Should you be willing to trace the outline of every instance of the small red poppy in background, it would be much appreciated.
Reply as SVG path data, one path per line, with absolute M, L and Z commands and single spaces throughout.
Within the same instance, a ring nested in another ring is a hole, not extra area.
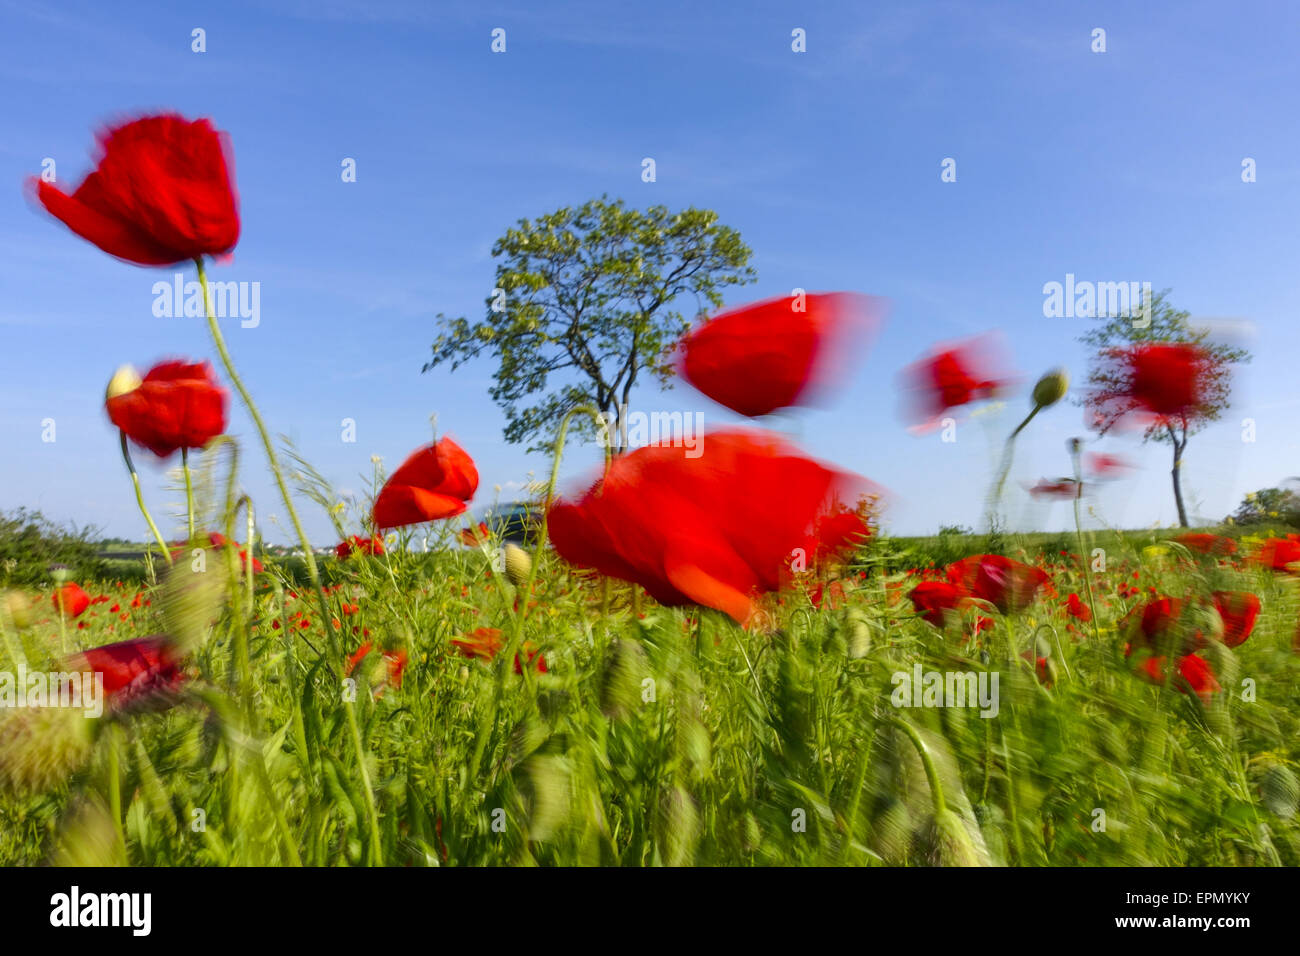
M 981 554 L 964 558 L 948 566 L 946 573 L 947 580 L 972 597 L 988 601 L 1004 614 L 1021 612 L 1033 603 L 1040 588 L 1048 582 L 1048 574 L 1040 569 L 997 554 Z
M 1236 591 L 1215 591 L 1212 596 L 1214 605 L 1223 622 L 1224 628 L 1222 639 L 1224 644 L 1229 647 L 1236 647 L 1242 644 L 1252 633 L 1260 612 L 1261 604 L 1258 596 L 1252 592 Z
M 1096 479 L 1106 479 L 1118 477 L 1132 470 L 1133 466 L 1125 459 L 1119 456 L 1091 452 L 1086 455 L 1084 460 L 1086 470 Z
M 401 687 L 403 673 L 408 661 L 408 653 L 403 649 L 384 651 L 382 655 L 387 669 L 387 682 L 398 688 Z M 350 676 L 356 668 L 373 650 L 373 642 L 367 641 L 348 659 L 345 671 L 345 676 Z
M 238 243 L 240 224 L 228 139 L 205 119 L 191 122 L 174 113 L 141 118 L 100 133 L 97 165 L 70 196 L 51 183 L 32 179 L 39 202 L 75 233 L 115 257 L 143 266 L 170 265 L 206 255 L 215 256 L 227 253 Z
M 353 535 L 347 540 L 340 543 L 336 548 L 336 556 L 338 560 L 345 560 L 354 554 L 381 556 L 385 554 L 383 542 L 381 536 L 375 535 L 368 539 L 358 535 Z
M 128 365 L 120 369 L 109 384 L 105 406 L 111 421 L 135 443 L 164 459 L 182 448 L 200 448 L 226 430 L 226 390 L 220 386 L 210 365 L 206 362 L 190 364 L 178 361 L 167 361 L 154 366 L 142 379 Z
M 88 671 L 103 675 L 105 696 L 114 709 L 124 709 L 138 705 L 165 705 L 185 681 L 186 676 L 180 666 L 181 653 L 166 635 L 153 635 L 82 651 L 71 658 L 68 667 L 74 670 Z
M 417 450 L 388 478 L 374 503 L 373 516 L 376 527 L 382 530 L 447 518 L 463 513 L 477 489 L 479 478 L 474 462 L 464 450 L 449 438 L 443 438 L 434 444 Z
M 1188 687 L 1203 699 L 1207 699 L 1214 693 L 1221 690 L 1210 663 L 1196 653 L 1181 656 L 1177 662 L 1177 674 L 1174 678 L 1174 685 L 1180 693 L 1186 693 Z M 1139 674 L 1154 683 L 1161 684 L 1165 683 L 1171 678 L 1166 673 L 1166 658 L 1162 656 L 1153 656 L 1147 658 L 1139 667 Z
M 950 410 L 996 396 L 1012 381 L 1002 370 L 1005 366 L 999 340 L 990 333 L 982 336 L 951 345 L 936 348 L 927 356 L 905 369 L 902 376 L 905 404 L 904 415 L 915 431 L 926 431 L 937 427 L 939 419 Z
M 220 550 L 226 546 L 227 540 L 223 535 L 217 532 L 209 532 L 209 540 L 212 548 Z M 249 557 L 244 549 L 236 542 L 231 542 L 231 545 L 238 553 L 242 570 L 247 570 Z M 262 573 L 263 567 L 259 559 L 252 557 L 252 569 L 254 573 Z
M 916 610 L 924 620 L 934 626 L 941 628 L 945 627 L 950 614 L 958 611 L 967 603 L 967 596 L 962 589 L 951 583 L 938 581 L 923 581 L 915 586 L 908 596 Z
M 1293 535 L 1286 538 L 1277 538 L 1269 539 L 1261 543 L 1255 553 L 1256 561 L 1276 571 L 1289 571 L 1292 564 L 1300 561 L 1300 540 L 1293 540 Z
M 453 639 L 452 643 L 463 656 L 490 663 L 504 647 L 506 643 L 501 631 L 497 628 L 479 627 L 468 634 Z M 523 652 L 530 664 L 534 663 L 538 672 L 544 673 L 548 671 L 546 662 L 530 641 L 523 644 Z M 514 668 L 516 674 L 522 674 L 520 655 L 516 654 Z
M 614 460 L 607 474 L 578 498 L 557 500 L 548 515 L 548 526 L 555 551 L 569 563 L 640 584 L 661 604 L 672 606 L 694 603 L 720 610 L 744 624 L 753 616 L 755 594 L 780 590 L 799 560 L 809 567 L 819 553 L 826 557 L 851 547 L 869 530 L 861 516 L 845 520 L 849 504 L 865 500 L 870 485 L 865 479 L 831 469 L 806 457 L 774 434 L 754 430 L 734 429 L 704 435 L 699 457 L 687 457 L 679 446 L 657 445 L 645 446 Z
M 1092 617 L 1092 613 L 1088 604 L 1081 599 L 1077 593 L 1070 593 L 1067 599 L 1066 606 L 1067 613 L 1072 617 L 1085 623 L 1091 621 Z
M 1237 545 L 1233 539 L 1210 533 L 1189 533 L 1179 536 L 1175 540 L 1189 549 L 1207 555 L 1224 556 L 1236 553 Z
M 1107 385 L 1086 400 L 1093 426 L 1103 429 L 1131 424 L 1144 427 L 1171 421 L 1178 422 L 1198 417 L 1202 414 L 1215 364 L 1207 350 L 1192 343 L 1145 343 L 1128 347 L 1107 349 L 1101 374 Z
M 743 415 L 757 417 L 785 407 L 807 404 L 817 391 L 836 384 L 856 352 L 855 344 L 872 322 L 872 298 L 847 292 L 776 297 L 721 313 L 685 336 L 680 344 L 682 377 L 711 399 Z
M 479 547 L 490 540 L 490 530 L 485 522 L 481 522 L 476 526 L 472 526 L 461 529 L 458 534 L 461 543 L 467 547 Z
M 1043 479 L 1028 489 L 1030 495 L 1036 498 L 1048 498 L 1068 500 L 1074 500 L 1081 492 L 1080 483 L 1071 478 L 1062 478 L 1053 482 Z
M 52 602 L 55 610 L 61 612 L 65 617 L 70 619 L 78 617 L 85 612 L 92 602 L 90 596 L 76 583 L 70 582 L 63 585 L 52 594 Z

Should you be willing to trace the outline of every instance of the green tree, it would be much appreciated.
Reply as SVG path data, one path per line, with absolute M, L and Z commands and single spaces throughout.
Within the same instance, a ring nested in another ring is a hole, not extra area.
M 720 224 L 714 211 L 690 208 L 674 213 L 661 205 L 639 211 L 605 197 L 530 220 L 522 219 L 495 242 L 492 253 L 498 260 L 495 285 L 482 321 L 437 316 L 440 330 L 424 373 L 448 363 L 453 371 L 466 362 L 488 354 L 498 361 L 490 394 L 506 414 L 505 439 L 511 443 L 532 442 L 530 450 L 548 447 L 560 419 L 572 408 L 588 403 L 602 411 L 616 437 L 634 385 L 644 379 L 669 388 L 674 372 L 670 349 L 690 327 L 688 318 L 672 306 L 685 293 L 695 297 L 693 314 L 721 306 L 723 287 L 754 281 L 755 273 L 748 265 L 751 253 L 736 230 Z M 594 425 L 579 422 L 585 434 L 594 434 Z
M 1288 524 L 1300 524 L 1300 498 L 1292 490 L 1274 487 L 1248 493 L 1229 520 L 1238 525 L 1253 525 L 1279 521 Z
M 1230 403 L 1232 365 L 1250 361 L 1250 353 L 1244 349 L 1208 341 L 1209 330 L 1191 327 L 1188 312 L 1175 309 L 1167 298 L 1169 290 L 1162 290 L 1140 306 L 1114 316 L 1100 316 L 1100 324 L 1079 337 L 1080 341 L 1096 350 L 1089 372 L 1088 388 L 1076 402 L 1095 414 L 1095 428 L 1104 435 L 1127 409 L 1122 401 L 1117 401 L 1129 384 L 1108 357 L 1112 350 L 1141 343 L 1186 343 L 1198 345 L 1207 357 L 1200 382 L 1201 401 L 1196 407 L 1177 417 L 1164 416 L 1147 427 L 1142 439 L 1171 444 L 1173 453 L 1171 477 L 1180 526 L 1189 527 L 1181 486 L 1183 455 L 1190 437 L 1221 416 Z

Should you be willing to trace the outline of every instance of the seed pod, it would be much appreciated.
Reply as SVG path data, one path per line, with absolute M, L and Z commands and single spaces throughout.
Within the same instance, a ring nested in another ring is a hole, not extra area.
M 532 568 L 532 560 L 526 551 L 512 542 L 506 542 L 503 547 L 505 573 L 508 580 L 517 588 L 523 589 L 526 585 Z
M 224 600 L 227 581 L 227 565 L 220 550 L 209 550 L 201 562 L 182 560 L 176 562 L 168 573 L 162 589 L 161 606 L 165 628 L 179 650 L 180 657 L 196 650 L 206 642 L 212 624 L 220 612 Z
M 1068 372 L 1063 368 L 1057 368 L 1042 376 L 1035 385 L 1033 392 L 1033 402 L 1040 407 L 1049 407 L 1062 399 L 1068 390 L 1069 384 Z
M 1267 769 L 1261 782 L 1261 792 L 1263 803 L 1269 810 L 1280 818 L 1288 820 L 1295 816 L 1300 800 L 1300 782 L 1289 768 L 1281 764 L 1273 764 Z
M 60 707 L 40 707 L 0 710 L 0 793 L 7 793 L 22 798 L 42 793 L 64 782 L 85 764 L 90 756 L 92 746 L 91 721 L 80 710 Z

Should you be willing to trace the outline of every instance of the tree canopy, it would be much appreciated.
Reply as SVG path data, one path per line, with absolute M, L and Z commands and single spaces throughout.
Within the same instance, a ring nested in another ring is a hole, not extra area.
M 651 381 L 668 388 L 675 373 L 670 350 L 690 327 L 690 319 L 674 305 L 680 295 L 694 298 L 690 316 L 721 306 L 723 287 L 754 281 L 755 273 L 748 265 L 751 253 L 736 230 L 719 223 L 716 212 L 693 208 L 671 213 L 664 205 L 637 210 L 603 196 L 575 208 L 566 207 L 533 220 L 522 219 L 495 242 L 491 253 L 497 260 L 495 288 L 487 298 L 485 315 L 480 321 L 438 315 L 439 333 L 423 372 L 448 364 L 452 370 L 484 354 L 498 360 L 490 395 L 506 414 L 505 439 L 512 443 L 530 442 L 530 450 L 549 447 L 560 418 L 573 408 L 589 403 L 605 413 L 616 436 L 619 417 L 638 381 Z M 590 434 L 595 426 L 580 422 L 575 425 Z

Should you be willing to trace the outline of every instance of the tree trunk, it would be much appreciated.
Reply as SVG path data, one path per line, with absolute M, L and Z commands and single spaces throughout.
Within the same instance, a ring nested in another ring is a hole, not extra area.
M 1174 460 L 1171 474 L 1180 527 L 1187 528 L 1189 524 L 1181 490 L 1181 455 L 1185 445 L 1185 440 L 1181 443 L 1174 440 Z

